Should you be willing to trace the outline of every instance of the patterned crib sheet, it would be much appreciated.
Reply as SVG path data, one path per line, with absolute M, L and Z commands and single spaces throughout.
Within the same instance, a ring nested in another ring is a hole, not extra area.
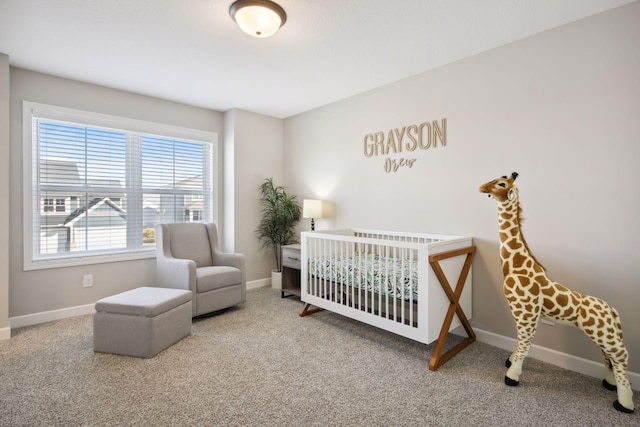
M 326 280 L 375 293 L 381 295 L 388 295 L 393 298 L 417 301 L 418 291 L 418 266 L 415 260 L 382 257 L 376 254 L 364 253 L 352 253 L 347 255 L 339 254 L 328 257 L 316 257 L 309 259 L 309 274 L 321 280 Z

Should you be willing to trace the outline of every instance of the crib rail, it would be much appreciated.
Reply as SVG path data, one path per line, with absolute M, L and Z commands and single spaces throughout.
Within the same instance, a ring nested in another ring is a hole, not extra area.
M 471 239 L 456 236 L 393 232 L 359 229 L 349 229 L 326 232 L 302 233 L 301 297 L 305 302 L 375 326 L 420 342 L 430 343 L 436 339 L 440 331 L 440 324 L 429 326 L 427 315 L 429 306 L 436 305 L 432 290 L 428 288 L 428 279 L 431 273 L 439 291 L 441 318 L 445 315 L 449 302 L 429 267 L 429 256 L 436 253 L 471 245 Z

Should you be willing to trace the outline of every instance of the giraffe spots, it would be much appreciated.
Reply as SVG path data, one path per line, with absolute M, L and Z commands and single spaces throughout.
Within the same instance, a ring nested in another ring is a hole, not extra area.
M 506 247 L 502 246 L 501 249 L 501 258 L 505 260 L 509 258 L 509 252 Z
M 540 289 L 537 283 L 535 282 L 536 281 L 532 282 L 530 291 L 532 295 L 538 296 L 539 294 Z
M 595 324 L 595 319 L 593 318 L 589 318 L 581 324 L 584 326 L 594 326 Z M 580 315 L 583 316 L 582 311 L 583 311 L 581 308 L 580 313 Z M 602 334 L 602 331 L 599 331 L 599 336 L 603 335 Z
M 512 250 L 517 250 L 521 248 L 523 246 L 522 243 L 521 243 L 514 239 L 511 240 L 507 242 L 507 244 Z
M 560 309 L 556 308 L 555 310 L 551 311 L 551 308 L 554 308 L 553 307 L 553 303 L 551 303 L 551 306 L 552 307 L 547 309 L 546 314 L 555 318 L 560 319 L 559 317 L 558 317 L 560 313 Z
M 527 258 L 520 253 L 518 252 L 514 254 L 513 259 L 513 267 L 518 269 L 522 268 Z
M 565 306 L 567 305 L 569 299 L 567 295 L 563 294 L 561 294 L 556 297 L 556 301 L 559 305 L 564 307 Z
M 512 277 L 507 277 L 504 282 L 504 286 L 510 289 L 513 288 L 516 282 L 514 278 Z
M 510 268 L 509 264 L 508 262 L 504 262 L 502 268 L 503 272 L 503 276 L 505 276 L 505 277 L 509 274 Z
M 520 278 L 519 276 L 519 281 L 521 286 L 523 287 L 527 287 L 529 286 L 531 281 L 530 280 L 529 278 L 525 276 L 521 276 Z
M 539 282 L 542 287 L 550 288 L 550 283 L 548 279 L 543 275 L 539 275 L 536 280 Z M 554 292 L 552 288 L 551 290 L 553 292 Z
M 575 293 L 571 293 L 570 298 L 571 296 L 571 301 L 572 305 L 577 306 L 579 305 L 579 301 L 577 297 L 576 298 Z
M 546 296 L 552 296 L 555 294 L 555 290 L 549 287 L 543 287 L 542 289 L 542 293 Z

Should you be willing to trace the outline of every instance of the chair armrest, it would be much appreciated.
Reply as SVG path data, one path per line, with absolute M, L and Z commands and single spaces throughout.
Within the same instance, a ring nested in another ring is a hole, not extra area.
M 231 266 L 242 270 L 244 267 L 245 259 L 244 254 L 234 253 L 230 253 L 214 252 L 213 257 L 213 264 L 218 265 Z
M 196 265 L 193 260 L 173 258 L 159 255 L 156 259 L 157 266 L 156 273 L 156 282 L 159 287 L 172 288 L 188 290 L 192 291 L 195 297 L 196 291 Z
M 195 299 L 196 291 L 196 263 L 192 260 L 186 259 L 174 258 L 171 252 L 169 242 L 169 230 L 167 224 L 157 224 L 155 228 L 156 244 L 156 285 L 160 287 L 182 289 L 192 291 Z

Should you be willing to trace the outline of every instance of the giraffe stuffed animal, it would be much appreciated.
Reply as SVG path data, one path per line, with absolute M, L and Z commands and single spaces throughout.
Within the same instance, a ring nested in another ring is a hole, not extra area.
M 510 177 L 504 176 L 481 185 L 479 191 L 488 195 L 497 202 L 501 261 L 504 279 L 503 290 L 517 328 L 517 339 L 515 349 L 506 362 L 508 368 L 505 378 L 505 384 L 516 387 L 519 383 L 523 362 L 529 351 L 539 321 L 541 317 L 557 323 L 574 325 L 580 329 L 600 347 L 605 360 L 606 374 L 602 383 L 608 389 L 617 391 L 617 399 L 613 405 L 618 411 L 629 413 L 634 411 L 633 397 L 627 374 L 628 354 L 623 342 L 622 325 L 617 311 L 605 301 L 570 290 L 549 278 L 544 268 L 531 253 L 521 230 L 521 210 L 519 202 L 518 190 L 514 183 L 518 175 L 515 171 Z

